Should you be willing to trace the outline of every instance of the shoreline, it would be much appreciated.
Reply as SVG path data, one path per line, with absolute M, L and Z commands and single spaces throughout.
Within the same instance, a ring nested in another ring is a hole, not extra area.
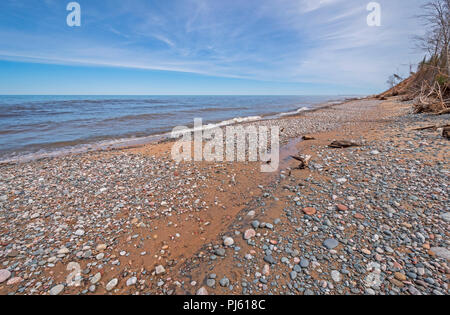
M 89 152 L 103 152 L 136 148 L 143 146 L 161 142 L 171 141 L 170 131 L 160 134 L 151 134 L 144 136 L 139 136 L 127 138 L 113 138 L 91 143 L 83 143 L 68 145 L 64 145 L 56 149 L 47 148 L 41 153 L 37 152 L 29 153 L 23 152 L 10 157 L 0 159 L 0 166 L 5 165 L 19 163 L 26 163 L 36 160 L 57 158 L 63 156 L 81 154 Z M 247 117 L 236 117 L 225 120 L 220 120 L 208 122 L 204 127 L 213 126 L 224 127 L 228 126 L 243 125 L 250 123 L 255 123 L 261 121 L 283 119 L 300 115 L 306 112 L 313 112 L 356 100 L 364 99 L 362 98 L 348 98 L 340 101 L 332 100 L 322 103 L 314 104 L 311 108 L 303 107 L 293 112 L 265 114 L 261 116 Z M 188 124 L 187 127 L 192 128 L 192 124 Z M 52 146 L 57 146 L 57 144 L 52 144 Z
M 448 144 L 436 134 L 417 131 L 410 135 L 410 127 L 422 121 L 409 115 L 409 105 L 365 99 L 348 102 L 296 116 L 246 124 L 270 125 L 277 124 L 284 129 L 280 143 L 289 144 L 289 153 L 301 152 L 313 156 L 310 165 L 306 170 L 296 170 L 296 162 L 288 158 L 279 173 L 268 176 L 259 172 L 259 163 L 174 163 L 170 157 L 170 141 L 125 149 L 84 153 L 17 164 L 0 166 L 4 175 L 0 183 L 0 269 L 7 268 L 13 283 L 0 282 L 0 294 L 196 294 L 201 288 L 212 294 L 379 294 L 443 293 L 447 282 L 443 279 L 450 273 L 444 255 L 450 237 L 445 229 L 445 213 L 449 211 L 445 182 L 448 177 L 448 164 L 445 160 Z M 366 267 L 371 261 L 385 267 L 381 287 L 366 286 Z M 79 287 L 66 285 L 67 267 L 70 262 L 79 264 L 82 271 Z M 361 147 L 337 150 L 326 147 L 333 140 L 355 140 Z M 402 253 L 413 253 L 427 271 L 409 269 L 409 256 Z M 405 188 L 415 187 L 423 181 L 427 183 L 422 192 Z M 316 140 L 291 142 L 305 135 L 312 135 Z M 425 213 L 433 222 L 433 231 L 420 214 Z M 397 280 L 408 273 L 416 273 L 416 279 Z M 424 287 L 418 281 L 426 282 L 424 273 L 435 282 Z M 399 235 L 406 232 L 412 242 L 406 242 Z M 425 120 L 441 120 L 449 117 L 429 117 Z M 442 248 L 438 254 L 432 248 Z M 371 241 L 376 233 L 379 239 Z

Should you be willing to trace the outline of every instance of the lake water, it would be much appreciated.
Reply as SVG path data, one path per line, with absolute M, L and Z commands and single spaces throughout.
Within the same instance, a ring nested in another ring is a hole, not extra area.
M 342 100 L 344 96 L 0 96 L 0 161 L 23 159 L 45 156 L 62 152 L 77 152 L 102 146 L 132 143 L 138 141 L 149 141 L 154 137 L 170 132 L 175 126 L 192 126 L 194 118 L 202 118 L 205 123 L 234 122 L 261 119 L 312 108 L 324 103 Z

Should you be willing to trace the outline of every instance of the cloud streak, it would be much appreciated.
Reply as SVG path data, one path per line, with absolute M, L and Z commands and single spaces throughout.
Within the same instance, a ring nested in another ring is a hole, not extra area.
M 64 1 L 33 1 L 18 0 L 11 2 L 3 1 L 0 5 L 0 59 L 45 63 L 119 67 L 192 73 L 213 76 L 278 82 L 326 84 L 336 82 L 357 88 L 369 86 L 373 89 L 383 89 L 386 77 L 400 65 L 418 59 L 421 54 L 411 51 L 410 37 L 421 31 L 420 24 L 412 18 L 417 12 L 423 0 L 399 1 L 380 1 L 382 8 L 382 28 L 369 28 L 366 23 L 368 1 L 356 0 L 250 0 L 246 1 L 196 0 L 158 1 L 131 0 L 126 2 L 113 0 L 101 4 L 90 1 L 79 1 L 82 7 L 82 28 L 70 29 L 64 24 L 66 14 Z

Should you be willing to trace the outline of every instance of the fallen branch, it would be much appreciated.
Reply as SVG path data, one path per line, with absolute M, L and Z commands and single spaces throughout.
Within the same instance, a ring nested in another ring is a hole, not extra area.
M 412 129 L 412 131 L 421 131 L 433 129 L 436 130 L 440 128 L 443 128 L 450 127 L 450 125 L 446 125 L 440 126 L 436 125 L 432 125 L 432 126 L 421 127 Z
M 300 162 L 301 164 L 296 168 L 302 170 L 307 168 L 309 164 L 310 159 L 311 161 L 311 156 L 309 155 L 303 155 L 299 156 L 290 156 L 294 159 Z
M 446 108 L 448 109 L 445 109 L 437 113 L 437 115 L 441 115 L 450 114 L 450 108 Z

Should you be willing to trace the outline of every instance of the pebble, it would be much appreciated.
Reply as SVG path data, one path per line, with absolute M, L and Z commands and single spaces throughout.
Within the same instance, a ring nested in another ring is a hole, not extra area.
M 134 286 L 137 282 L 137 277 L 132 277 L 128 279 L 126 283 L 127 286 Z
M 118 284 L 118 279 L 115 278 L 113 279 L 109 282 L 108 283 L 106 286 L 106 290 L 108 291 L 112 291 Z
M 443 258 L 447 260 L 450 260 L 450 251 L 448 249 L 441 247 L 434 247 L 430 249 L 435 255 L 441 258 Z
M 296 271 L 292 271 L 291 270 L 290 275 L 291 280 L 295 280 L 297 277 L 297 272 Z
M 9 270 L 3 269 L 4 270 L 0 270 L 0 283 L 2 283 L 9 279 L 11 276 L 11 272 Z
M 102 276 L 100 272 L 96 274 L 92 277 L 92 278 L 90 282 L 95 285 L 96 284 L 100 281 Z
M 327 248 L 331 250 L 332 249 L 336 248 L 339 244 L 339 242 L 337 240 L 333 239 L 328 239 L 324 241 L 323 245 Z
M 155 270 L 156 275 L 164 274 L 166 272 L 165 268 L 161 265 L 160 265 L 156 267 Z
M 85 233 L 85 231 L 81 229 L 80 229 L 76 231 L 75 234 L 75 235 L 79 236 L 83 236 Z
M 402 274 L 404 273 L 396 272 L 394 275 L 395 279 L 399 280 L 400 281 L 406 281 L 407 277 L 406 279 L 406 275 Z
M 234 245 L 234 241 L 233 238 L 229 237 L 226 237 L 224 240 L 224 245 L 226 246 L 230 246 Z
M 317 210 L 316 209 L 311 207 L 306 207 L 308 208 L 304 208 L 303 211 L 306 215 L 311 215 L 309 216 L 316 214 L 317 212 Z
M 64 288 L 65 288 L 64 285 L 60 284 L 55 286 L 50 289 L 49 294 L 53 296 L 56 296 L 63 292 Z
M 301 258 L 300 261 L 300 265 L 302 268 L 306 268 L 308 267 L 310 263 L 309 260 L 305 259 L 306 258 Z
M 225 278 L 222 278 L 219 282 L 222 287 L 228 287 L 230 282 L 228 278 L 224 277 Z
M 10 286 L 12 286 L 20 283 L 24 280 L 23 279 L 19 277 L 14 277 L 16 278 L 12 278 L 7 281 L 7 285 Z
M 244 232 L 244 238 L 245 240 L 249 240 L 254 237 L 256 236 L 256 231 L 253 229 L 249 229 Z
M 200 296 L 204 296 L 209 295 L 207 290 L 205 289 L 207 288 L 202 287 L 197 291 L 196 295 Z
M 340 272 L 338 271 L 334 270 L 331 272 L 331 276 L 334 282 L 338 283 L 341 282 L 342 278 Z

